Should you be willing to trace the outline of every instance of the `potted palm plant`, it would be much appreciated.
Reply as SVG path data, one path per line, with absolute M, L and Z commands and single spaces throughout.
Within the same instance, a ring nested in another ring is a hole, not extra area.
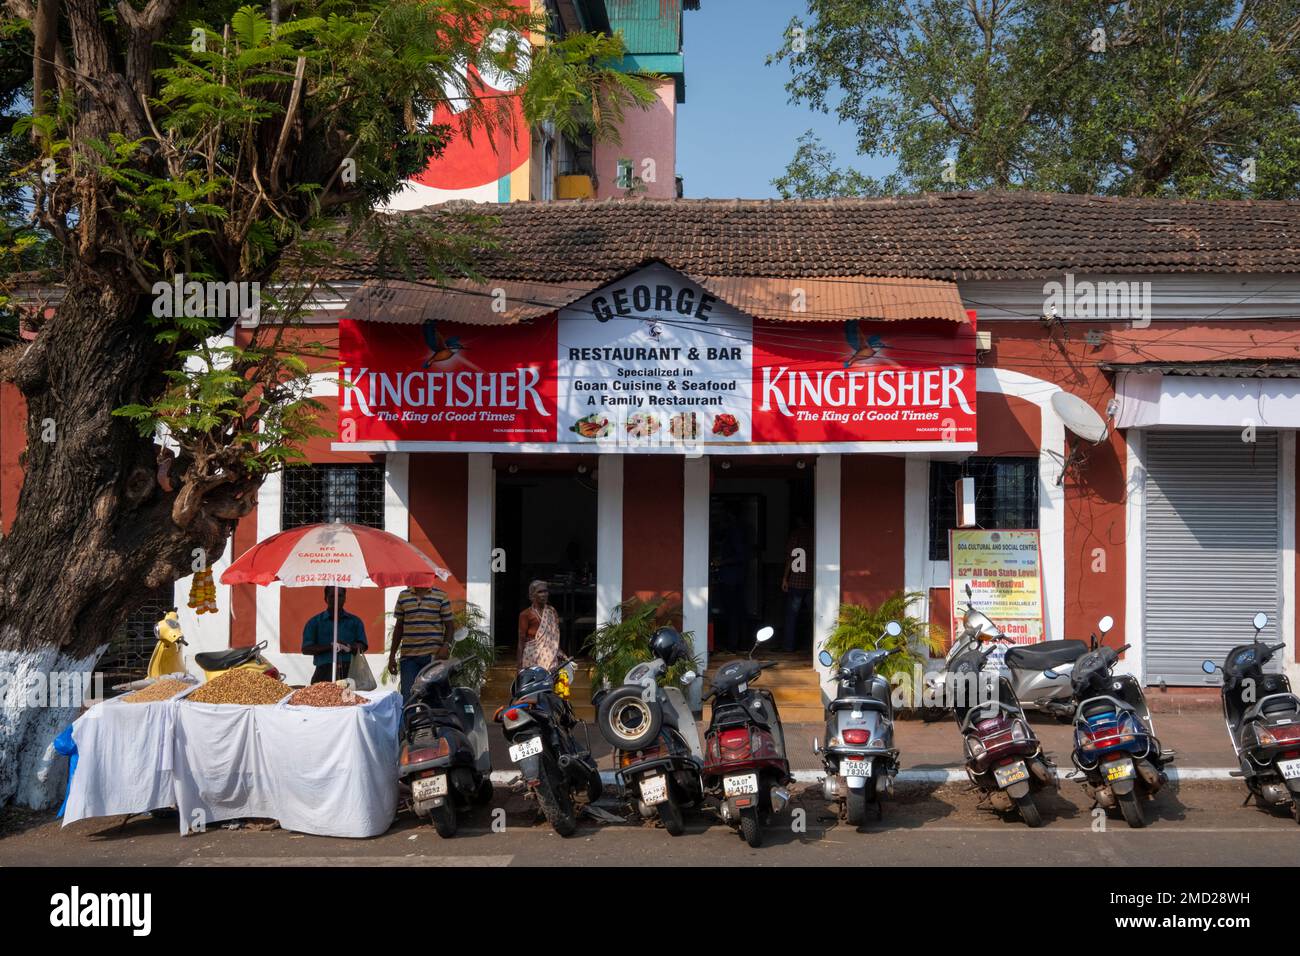
M 884 659 L 876 671 L 894 686 L 904 688 L 903 698 L 905 706 L 912 706 L 914 690 L 909 679 L 919 666 L 923 667 L 930 655 L 943 650 L 944 638 L 940 629 L 908 613 L 908 608 L 924 596 L 918 592 L 898 591 L 877 605 L 845 604 L 840 605 L 836 626 L 827 640 L 825 649 L 837 660 L 850 649 L 898 649 L 898 653 Z M 902 629 L 896 637 L 888 634 L 885 626 L 891 621 L 897 621 Z
M 650 640 L 656 630 L 664 625 L 675 626 L 680 620 L 680 605 L 661 599 L 644 600 L 632 598 L 617 607 L 610 620 L 603 623 L 587 638 L 584 647 L 593 660 L 591 675 L 593 688 L 607 688 L 621 684 L 624 676 L 632 667 L 651 658 Z M 672 665 L 664 676 L 664 683 L 675 682 L 688 670 L 700 671 L 700 665 L 694 654 L 693 633 L 684 631 L 683 635 L 692 651 L 689 658 Z

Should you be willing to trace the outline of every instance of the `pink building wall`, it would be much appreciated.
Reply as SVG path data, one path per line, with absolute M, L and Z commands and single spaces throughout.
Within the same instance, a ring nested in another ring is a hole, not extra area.
M 676 102 L 674 81 L 669 78 L 655 84 L 656 102 L 646 109 L 631 108 L 626 111 L 620 133 L 620 143 L 598 142 L 593 149 L 593 161 L 596 180 L 596 199 L 624 197 L 629 193 L 617 186 L 618 163 L 619 159 L 631 159 L 635 176 L 644 176 L 644 159 L 654 159 L 654 182 L 646 182 L 643 187 L 630 194 L 639 197 L 672 199 L 676 197 Z

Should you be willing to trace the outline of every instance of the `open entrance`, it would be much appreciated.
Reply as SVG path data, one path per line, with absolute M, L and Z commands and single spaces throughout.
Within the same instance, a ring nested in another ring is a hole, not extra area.
M 814 566 L 813 503 L 813 460 L 789 456 L 755 456 L 751 458 L 715 459 L 711 468 L 709 617 L 715 653 L 749 652 L 756 630 L 770 624 L 777 633 L 763 656 L 787 653 L 800 659 L 810 658 L 812 645 L 812 606 Z
M 529 585 L 536 580 L 545 581 L 558 619 L 560 648 L 565 655 L 576 655 L 589 633 L 595 628 L 596 580 L 597 471 L 595 457 L 567 455 L 547 457 L 497 455 L 494 462 L 496 475 L 493 598 L 493 637 L 500 662 L 517 660 L 520 616 L 530 606 Z

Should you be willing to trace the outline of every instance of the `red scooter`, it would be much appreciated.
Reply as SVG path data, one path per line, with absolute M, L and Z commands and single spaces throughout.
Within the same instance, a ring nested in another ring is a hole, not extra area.
M 776 663 L 749 660 L 731 661 L 718 671 L 704 700 L 713 700 L 709 725 L 705 734 L 703 782 L 706 793 L 718 803 L 723 820 L 738 830 L 749 846 L 758 848 L 762 841 L 762 824 L 770 815 L 781 812 L 790 797 L 785 787 L 792 781 L 781 722 L 772 693 L 750 686 L 762 671 Z M 758 632 L 755 647 L 773 636 L 773 628 L 765 627 Z

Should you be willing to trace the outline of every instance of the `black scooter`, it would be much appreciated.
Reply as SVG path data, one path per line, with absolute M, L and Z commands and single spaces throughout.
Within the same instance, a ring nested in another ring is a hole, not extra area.
M 1210 660 L 1203 661 L 1202 668 L 1209 675 L 1220 669 L 1223 674 L 1222 699 L 1226 726 L 1240 765 L 1233 775 L 1242 777 L 1249 790 L 1247 802 L 1253 797 L 1261 805 L 1290 806 L 1300 823 L 1300 702 L 1284 674 L 1264 673 L 1264 667 L 1284 643 L 1268 645 L 1259 640 L 1259 635 L 1268 622 L 1267 616 L 1261 612 L 1254 617 L 1255 636 L 1252 643 L 1235 646 L 1229 651 L 1221 667 Z
M 452 837 L 457 831 L 459 814 L 473 805 L 487 803 L 493 795 L 487 723 L 478 695 L 468 688 L 452 686 L 451 679 L 464 665 L 457 659 L 430 662 L 417 674 L 404 707 L 399 758 L 399 785 L 418 817 L 430 817 L 439 836 Z
M 1173 751 L 1162 751 L 1142 689 L 1132 674 L 1114 675 L 1111 671 L 1128 644 L 1117 649 L 1101 645 L 1094 634 L 1090 651 L 1075 662 L 1071 675 L 1072 693 L 1077 704 L 1074 722 L 1076 740 L 1071 760 L 1083 777 L 1083 784 L 1097 805 L 1109 810 L 1118 806 L 1130 828 L 1146 827 L 1145 800 L 1154 796 L 1168 781 L 1163 767 L 1173 759 Z M 1103 636 L 1114 623 L 1109 616 L 1103 618 L 1098 628 Z
M 658 628 L 650 643 L 653 660 L 636 664 L 625 675 L 623 685 L 599 693 L 593 702 L 598 707 L 597 728 L 615 750 L 616 778 L 624 799 L 646 820 L 657 815 L 667 832 L 674 837 L 685 833 L 684 807 L 701 805 L 704 796 L 701 775 L 703 755 L 696 721 L 680 688 L 660 683 L 671 665 L 690 657 L 686 641 L 673 627 Z M 689 686 L 697 677 L 691 670 L 681 676 L 682 685 Z
M 581 802 L 594 803 L 602 794 L 601 778 L 586 735 L 586 726 L 575 714 L 568 700 L 569 670 L 573 659 L 566 659 L 549 671 L 542 667 L 525 668 L 518 673 L 510 691 L 510 703 L 498 709 L 493 719 L 502 724 L 511 760 L 517 764 L 530 794 L 536 797 L 547 820 L 561 837 L 576 833 L 578 808 Z M 574 735 L 578 727 L 583 728 L 584 742 L 580 743 Z

